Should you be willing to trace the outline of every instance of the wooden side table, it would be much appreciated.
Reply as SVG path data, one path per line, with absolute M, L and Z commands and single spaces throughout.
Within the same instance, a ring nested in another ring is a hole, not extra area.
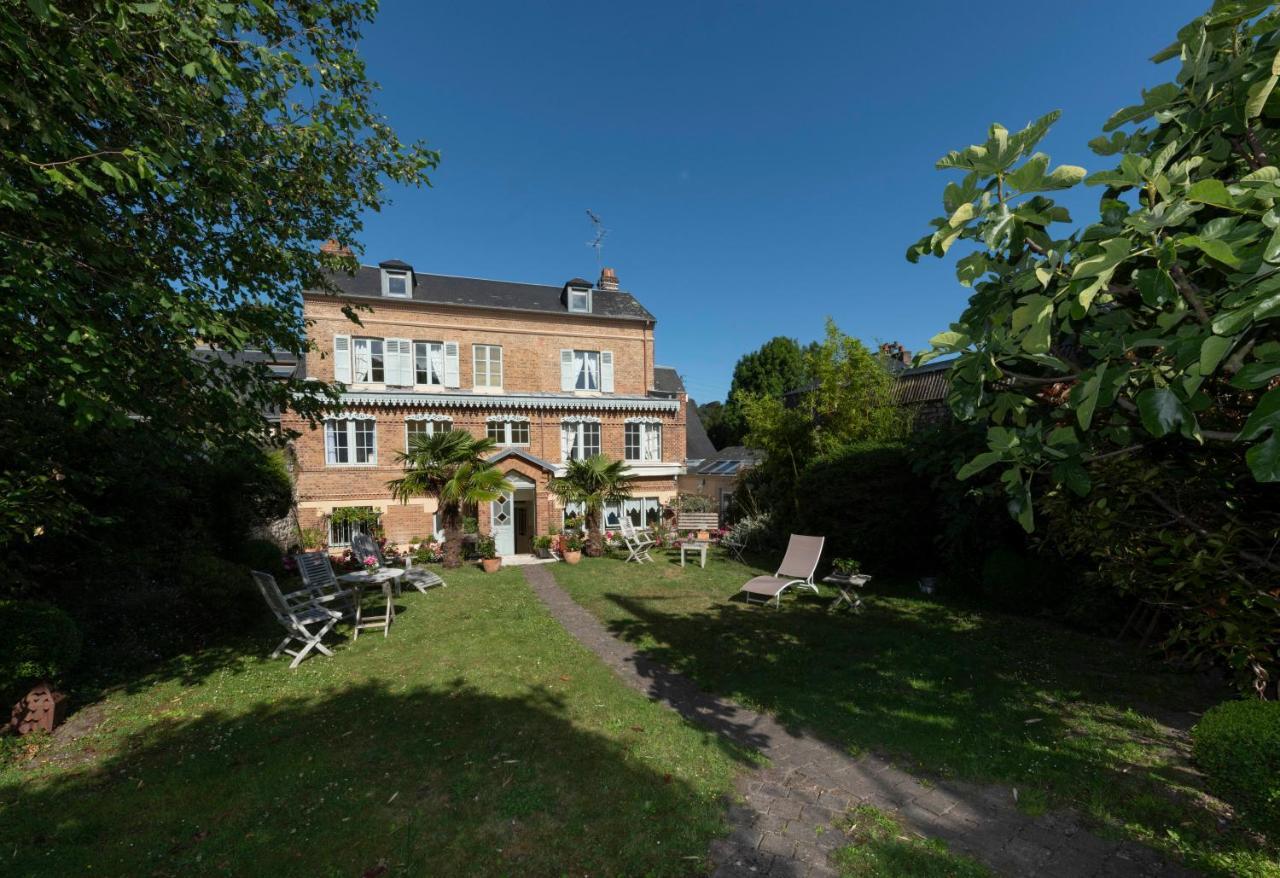
M 685 567 L 685 555 L 686 551 L 695 551 L 699 552 L 700 558 L 700 567 L 705 569 L 705 565 L 709 543 L 704 541 L 684 541 L 680 547 L 680 554 L 681 566 Z
M 833 586 L 839 591 L 839 595 L 828 609 L 832 611 L 847 603 L 849 607 L 856 613 L 860 613 L 863 608 L 863 602 L 855 589 L 863 587 L 872 577 L 863 574 L 851 575 L 833 573 L 825 577 L 822 581 Z

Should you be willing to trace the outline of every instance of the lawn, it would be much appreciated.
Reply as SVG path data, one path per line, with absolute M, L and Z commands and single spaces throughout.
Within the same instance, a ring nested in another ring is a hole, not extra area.
M 586 560 L 579 566 L 556 565 L 557 581 L 616 633 L 711 690 L 772 713 L 788 725 L 812 730 L 854 752 L 869 750 L 888 755 L 904 767 L 933 776 L 1002 783 L 1017 789 L 1019 805 L 1032 812 L 1068 805 L 1083 813 L 1097 832 L 1142 840 L 1212 875 L 1280 876 L 1276 851 L 1221 823 L 1222 806 L 1202 793 L 1200 779 L 1189 762 L 1187 731 L 1196 713 L 1223 696 L 1195 676 L 1164 671 L 1131 647 L 1036 620 L 981 611 L 944 597 L 925 597 L 908 585 L 872 585 L 866 613 L 827 612 L 831 596 L 786 598 L 780 611 L 730 600 L 740 584 L 760 570 L 720 559 L 684 568 L 658 553 L 656 565 L 626 565 L 615 559 Z
M 377 876 L 382 875 L 703 875 L 709 841 L 724 831 L 722 802 L 735 772 L 751 758 L 626 688 L 551 619 L 514 569 L 488 576 L 465 569 L 449 575 L 450 587 L 401 597 L 402 614 L 386 640 L 377 633 L 341 644 L 334 659 L 313 658 L 291 673 L 286 661 L 262 658 L 280 636 L 267 626 L 245 641 L 166 664 L 149 677 L 111 691 L 70 722 L 83 733 L 50 742 L 35 760 L 0 770 L 0 874 L 20 876 L 147 875 Z

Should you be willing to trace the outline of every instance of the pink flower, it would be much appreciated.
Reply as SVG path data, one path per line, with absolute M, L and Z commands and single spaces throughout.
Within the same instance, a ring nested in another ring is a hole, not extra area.
M 363 562 L 366 567 L 376 567 L 378 564 L 377 558 L 371 555 L 364 558 Z

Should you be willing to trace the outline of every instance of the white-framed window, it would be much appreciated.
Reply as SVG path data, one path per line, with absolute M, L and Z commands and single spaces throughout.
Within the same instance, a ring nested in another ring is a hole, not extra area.
M 623 514 L 623 503 L 605 503 L 601 511 L 601 527 L 605 530 L 615 530 L 620 528 Z M 562 515 L 562 527 L 564 519 L 574 516 L 585 517 L 585 505 L 578 502 L 570 502 L 565 505 Z
M 567 302 L 569 311 L 579 313 L 589 313 L 591 310 L 591 292 L 589 288 L 575 287 L 570 287 L 567 292 Z
M 327 465 L 376 465 L 376 422 L 371 418 L 335 418 L 324 421 L 326 461 Z
M 355 338 L 351 340 L 352 346 L 352 368 L 354 383 L 385 383 L 385 363 L 383 338 Z
M 409 271 L 393 269 L 382 269 L 382 294 L 387 297 L 409 298 L 411 294 L 412 283 Z
M 445 344 L 441 342 L 425 342 L 419 341 L 414 343 L 414 374 L 415 383 L 419 385 L 429 385 L 444 386 L 446 370 Z
M 624 424 L 624 459 L 628 461 L 660 461 L 662 457 L 662 423 L 651 421 L 633 421 Z
M 352 538 L 356 533 L 369 533 L 369 525 L 365 522 L 335 522 L 330 518 L 328 526 L 328 544 L 330 548 L 350 546 Z M 373 507 L 355 507 L 359 508 L 370 509 Z
M 501 388 L 503 383 L 502 347 L 498 345 L 474 344 L 473 349 L 473 385 L 478 388 Z
M 588 419 L 563 421 L 561 425 L 562 437 L 562 461 L 582 460 L 601 453 L 601 429 L 598 421 Z
M 629 498 L 623 502 L 623 514 L 627 516 L 633 526 L 652 526 L 658 524 L 661 519 L 661 503 L 657 497 L 644 497 L 642 498 Z
M 493 418 L 487 422 L 487 434 L 489 438 L 499 445 L 528 445 L 530 441 L 530 427 L 528 419 L 522 418 Z
M 568 349 L 562 349 L 560 355 L 561 377 L 561 390 L 565 392 L 583 391 L 592 392 L 613 392 L 614 379 L 613 356 L 612 351 L 595 351 Z
M 413 439 L 418 436 L 429 436 L 438 433 L 451 431 L 451 420 L 443 418 L 410 418 L 405 421 L 406 435 L 406 451 L 411 450 Z

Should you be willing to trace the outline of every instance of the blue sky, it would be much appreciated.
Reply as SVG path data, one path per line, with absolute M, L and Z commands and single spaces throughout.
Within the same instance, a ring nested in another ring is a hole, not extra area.
M 378 105 L 404 139 L 423 139 L 444 154 L 430 189 L 392 189 L 390 206 L 366 218 L 365 261 L 401 257 L 423 271 L 554 284 L 598 274 L 586 209 L 594 210 L 609 228 L 602 259 L 658 318 L 658 362 L 677 366 L 699 402 L 724 397 L 736 358 L 777 334 L 814 339 L 827 315 L 867 343 L 896 340 L 916 351 L 960 313 L 966 298 L 947 261 L 908 264 L 902 254 L 938 212 L 947 175 L 932 168 L 943 153 L 983 139 L 991 120 L 1015 128 L 1054 108 L 1065 114 L 1042 147 L 1057 162 L 1104 167 L 1085 145 L 1112 111 L 1138 99 L 1140 89 L 1172 78 L 1177 68 L 1147 61 L 1210 0 L 1073 0 L 1065 3 L 989 2 L 843 3 L 426 3 L 387 0 L 361 46 L 371 76 L 382 84 Z M 1098 193 L 1092 189 L 1067 199 L 1077 217 L 1087 217 Z

